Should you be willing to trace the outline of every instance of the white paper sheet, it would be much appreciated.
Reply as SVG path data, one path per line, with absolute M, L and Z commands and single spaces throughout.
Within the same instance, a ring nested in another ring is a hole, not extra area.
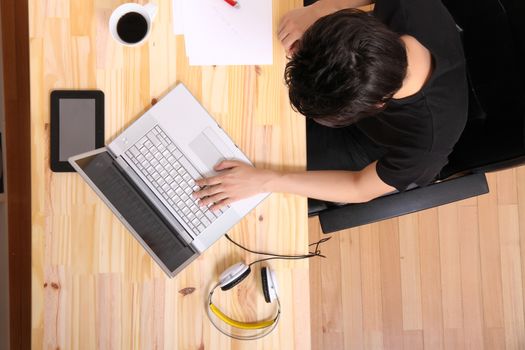
M 190 65 L 255 65 L 272 64 L 273 59 L 272 4 L 272 0 L 239 0 L 239 8 L 230 7 L 224 0 L 173 0 L 182 2 L 181 11 L 177 18 L 174 14 L 174 20 L 182 15 L 183 21 L 182 25 L 185 38 L 186 52 L 189 58 Z
M 173 0 L 172 5 L 172 16 L 173 30 L 175 35 L 180 35 L 184 34 L 183 19 L 183 6 L 184 0 Z

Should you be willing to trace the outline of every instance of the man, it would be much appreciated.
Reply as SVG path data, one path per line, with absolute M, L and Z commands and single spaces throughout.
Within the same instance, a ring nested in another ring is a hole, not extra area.
M 439 0 L 376 0 L 373 15 L 351 8 L 368 4 L 362 0 L 320 0 L 312 5 L 289 12 L 282 20 L 278 34 L 285 49 L 291 57 L 285 72 L 291 102 L 294 108 L 308 118 L 308 172 L 280 172 L 264 169 L 257 169 L 236 161 L 224 161 L 216 166 L 219 175 L 197 182 L 203 189 L 195 193 L 202 205 L 212 204 L 212 210 L 260 192 L 286 192 L 334 202 L 364 202 L 396 190 L 403 191 L 412 186 L 423 186 L 431 183 L 444 166 L 466 123 L 468 99 L 464 56 L 459 36 L 454 21 Z

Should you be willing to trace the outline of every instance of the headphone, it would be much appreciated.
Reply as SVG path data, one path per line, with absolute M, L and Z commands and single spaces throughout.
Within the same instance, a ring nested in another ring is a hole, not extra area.
M 239 284 L 250 275 L 252 265 L 269 260 L 278 259 L 286 259 L 290 260 L 310 258 L 316 256 L 324 257 L 318 249 L 319 245 L 332 237 L 325 238 L 311 245 L 316 245 L 315 251 L 305 255 L 283 255 L 252 251 L 235 242 L 226 234 L 226 238 L 235 245 L 249 252 L 257 254 L 266 255 L 272 257 L 263 259 L 257 260 L 247 265 L 241 262 L 230 267 L 221 274 L 217 283 L 209 293 L 208 300 L 207 314 L 212 324 L 222 333 L 230 337 L 241 340 L 252 340 L 259 339 L 271 333 L 276 327 L 279 321 L 281 312 L 281 306 L 278 295 L 278 285 L 275 272 L 267 266 L 261 267 L 261 276 L 262 292 L 267 303 L 276 303 L 276 309 L 272 317 L 266 320 L 247 323 L 235 320 L 224 313 L 214 304 L 212 298 L 216 289 L 219 288 L 223 291 L 230 290 Z M 216 321 L 215 317 L 227 324 L 235 329 L 251 331 L 256 331 L 254 334 L 248 335 L 229 333 L 221 328 Z
M 268 320 L 252 322 L 248 323 L 235 320 L 225 314 L 213 303 L 212 298 L 215 291 L 219 286 L 222 291 L 227 291 L 233 288 L 239 284 L 251 274 L 251 265 L 260 262 L 256 261 L 248 265 L 241 262 L 230 267 L 221 274 L 218 282 L 209 293 L 208 302 L 208 315 L 213 325 L 224 334 L 233 338 L 243 340 L 249 340 L 258 339 L 270 333 L 276 326 L 279 320 L 281 311 L 281 307 L 278 296 L 278 286 L 275 272 L 266 266 L 261 268 L 261 274 L 262 290 L 266 303 L 272 303 L 276 302 L 277 306 L 273 316 Z M 243 330 L 256 331 L 256 333 L 252 335 L 229 334 L 219 327 L 214 318 L 210 315 L 210 311 L 220 320 L 234 328 Z

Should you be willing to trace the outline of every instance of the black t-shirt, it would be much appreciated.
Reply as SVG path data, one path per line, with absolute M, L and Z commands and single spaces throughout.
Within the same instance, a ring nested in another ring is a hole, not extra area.
M 407 34 L 414 37 L 431 52 L 434 64 L 432 75 L 420 91 L 414 95 L 400 99 L 393 99 L 388 102 L 385 110 L 378 115 L 361 120 L 357 123 L 357 127 L 374 142 L 386 151 L 385 155 L 379 159 L 376 167 L 378 175 L 383 181 L 401 191 L 405 190 L 412 182 L 421 187 L 433 181 L 438 173 L 448 162 L 448 157 L 465 126 L 467 118 L 468 96 L 464 55 L 459 35 L 454 20 L 439 0 L 377 0 L 375 4 L 374 15 L 394 31 L 401 35 Z

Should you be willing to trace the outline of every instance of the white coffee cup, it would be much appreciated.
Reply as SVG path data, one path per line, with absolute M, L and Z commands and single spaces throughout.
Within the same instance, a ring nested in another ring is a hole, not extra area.
M 131 47 L 140 45 L 147 39 L 151 31 L 152 23 L 157 11 L 157 5 L 150 3 L 143 5 L 132 3 L 125 3 L 116 8 L 111 15 L 109 21 L 109 30 L 113 38 L 118 42 L 123 45 Z M 135 26 L 129 25 L 131 19 L 136 20 Z M 142 29 L 144 21 L 147 25 L 146 29 Z M 125 31 L 123 30 L 126 28 L 130 30 Z M 143 19 L 136 15 L 135 14 L 140 15 Z M 128 23 L 127 27 L 123 25 Z

